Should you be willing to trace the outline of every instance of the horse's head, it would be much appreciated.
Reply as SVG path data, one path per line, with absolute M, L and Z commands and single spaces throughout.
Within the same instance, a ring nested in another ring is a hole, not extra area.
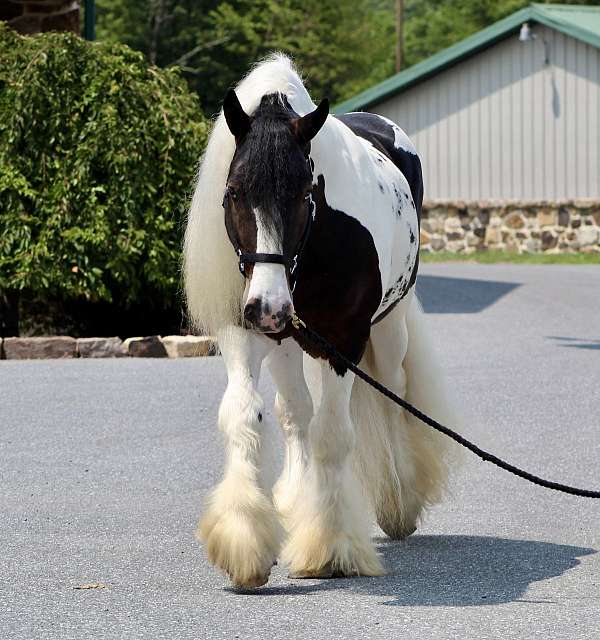
M 241 106 L 235 93 L 232 89 L 225 98 L 223 109 L 227 124 L 236 141 L 236 149 L 230 167 L 224 199 L 225 223 L 230 238 L 240 257 L 241 268 L 247 281 L 245 297 L 244 318 L 258 331 L 276 333 L 284 329 L 294 310 L 290 289 L 290 269 L 304 237 L 311 214 L 312 173 L 309 156 L 311 140 L 323 125 L 328 115 L 328 101 L 324 99 L 316 110 L 302 117 L 295 113 L 284 96 L 280 94 L 265 95 L 253 116 L 248 116 Z

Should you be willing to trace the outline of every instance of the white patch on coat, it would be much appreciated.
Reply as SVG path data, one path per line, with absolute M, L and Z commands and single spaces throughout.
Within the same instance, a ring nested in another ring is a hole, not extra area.
M 401 149 L 414 155 L 417 154 L 416 148 L 409 137 L 401 127 L 391 120 L 376 113 L 376 115 L 392 127 L 394 134 L 394 147 L 397 149 Z

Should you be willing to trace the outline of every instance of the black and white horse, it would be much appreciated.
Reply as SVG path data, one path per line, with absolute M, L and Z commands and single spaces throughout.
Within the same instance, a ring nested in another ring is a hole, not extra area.
M 331 360 L 296 333 L 290 321 L 293 312 L 383 383 L 441 421 L 451 423 L 446 394 L 424 330 L 424 318 L 413 292 L 418 263 L 419 217 L 423 192 L 420 162 L 412 143 L 396 123 L 366 112 L 330 117 L 326 100 L 316 108 L 289 59 L 278 53 L 259 64 L 226 98 L 211 135 L 198 178 L 185 236 L 184 267 L 189 313 L 200 328 L 217 335 L 229 380 L 217 420 L 227 442 L 225 476 L 212 493 L 199 527 L 210 561 L 228 573 L 234 585 L 251 588 L 266 583 L 276 558 L 288 566 L 293 577 L 320 577 L 383 574 L 383 568 L 370 539 L 371 514 L 392 539 L 412 534 L 425 507 L 440 499 L 447 479 L 448 452 L 445 440 L 375 393 L 337 361 Z M 277 387 L 275 409 L 286 441 L 284 469 L 272 492 L 261 480 L 261 442 L 265 411 L 257 386 L 264 360 Z M 303 358 L 303 351 L 317 359 Z

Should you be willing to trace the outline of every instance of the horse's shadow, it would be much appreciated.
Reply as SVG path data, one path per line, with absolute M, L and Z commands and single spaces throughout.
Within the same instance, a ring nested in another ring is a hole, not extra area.
M 289 585 L 276 585 L 264 587 L 255 593 L 263 595 L 284 595 L 305 594 L 338 589 L 344 589 L 383 597 L 382 604 L 390 606 L 471 606 L 501 604 L 521 600 L 531 583 L 561 575 L 579 564 L 578 558 L 595 553 L 595 549 L 543 542 L 478 536 L 442 536 L 416 535 L 401 543 L 382 538 L 375 540 L 389 574 L 381 578 L 362 578 L 313 581 L 290 581 Z
M 447 314 L 457 314 L 478 313 L 484 310 L 521 285 L 521 283 L 426 275 L 419 275 L 416 288 L 418 296 L 426 313 Z

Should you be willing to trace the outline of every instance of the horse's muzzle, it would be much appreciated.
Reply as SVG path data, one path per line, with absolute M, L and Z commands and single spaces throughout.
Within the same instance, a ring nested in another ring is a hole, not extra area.
M 288 301 L 281 304 L 274 305 L 270 302 L 259 298 L 251 298 L 247 302 L 244 308 L 244 317 L 246 321 L 255 330 L 265 333 L 277 333 L 283 330 L 291 318 L 294 311 L 293 304 Z

